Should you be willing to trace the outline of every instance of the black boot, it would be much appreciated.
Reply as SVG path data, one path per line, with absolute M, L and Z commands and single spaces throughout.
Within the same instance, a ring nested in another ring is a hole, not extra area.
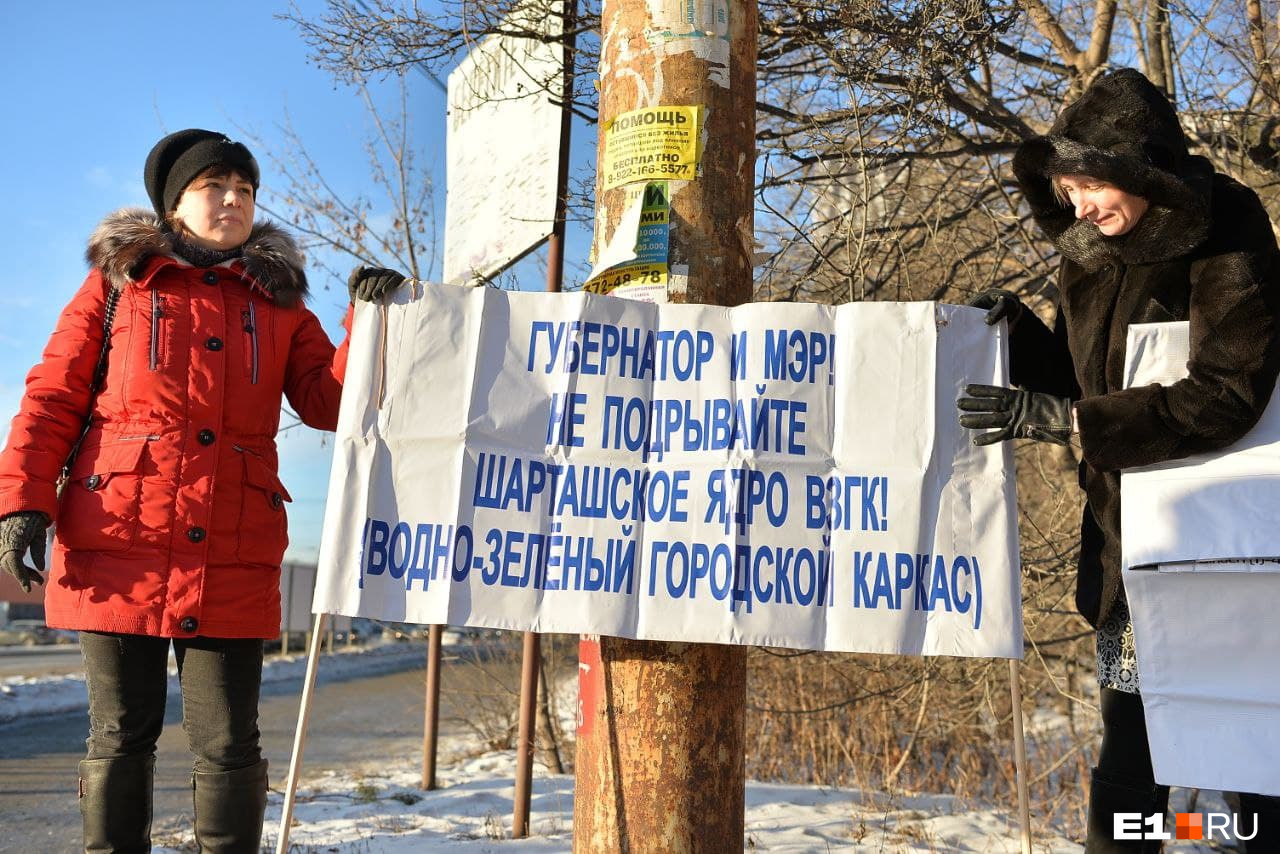
M 193 782 L 196 841 L 202 854 L 259 854 L 268 789 L 267 762 L 264 758 L 256 764 L 245 768 L 218 772 L 193 772 Z
M 1166 786 L 1124 780 L 1094 769 L 1091 779 L 1085 854 L 1121 854 L 1125 852 L 1139 852 L 1153 854 L 1160 851 L 1162 843 L 1158 840 L 1115 840 L 1114 814 L 1119 813 L 1134 813 L 1144 818 L 1153 814 L 1166 815 L 1170 789 Z M 1147 832 L 1149 827 L 1139 823 L 1139 832 Z
M 1240 807 L 1235 828 L 1246 835 L 1253 827 L 1254 815 L 1256 814 L 1256 831 L 1253 838 L 1244 842 L 1244 851 L 1248 854 L 1273 854 L 1280 851 L 1280 798 L 1246 793 L 1240 793 Z
M 149 852 L 151 848 L 150 836 L 152 817 L 152 784 L 155 760 L 154 754 L 104 759 L 84 760 L 79 763 L 79 803 L 83 821 L 84 845 L 86 854 L 137 852 Z

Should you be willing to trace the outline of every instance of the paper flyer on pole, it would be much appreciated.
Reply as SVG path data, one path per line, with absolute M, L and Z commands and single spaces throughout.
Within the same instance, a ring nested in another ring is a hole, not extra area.
M 1004 342 L 975 309 L 930 303 L 866 303 L 836 307 L 778 303 L 739 306 L 657 305 L 588 294 L 548 294 L 433 286 L 416 295 L 402 288 L 385 307 L 361 304 L 356 313 L 321 547 L 315 611 L 411 622 L 841 651 L 1021 658 L 1022 632 L 1015 490 L 1009 444 L 977 449 L 957 421 L 955 402 L 966 382 L 1005 383 Z
M 1169 785 L 1280 795 L 1280 680 L 1275 679 L 1275 662 L 1280 655 L 1280 622 L 1274 618 L 1280 595 L 1280 429 L 1280 396 L 1278 392 L 1251 433 L 1225 450 L 1122 473 L 1122 533 L 1125 587 L 1134 624 L 1143 702 L 1156 780 Z M 1135 324 L 1129 328 L 1125 385 L 1170 384 L 1187 375 L 1189 352 L 1188 323 Z

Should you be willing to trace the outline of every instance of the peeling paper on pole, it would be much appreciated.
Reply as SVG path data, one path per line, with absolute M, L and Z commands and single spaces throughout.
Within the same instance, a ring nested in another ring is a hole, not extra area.
M 605 294 L 654 303 L 665 303 L 668 271 L 670 207 L 669 182 L 659 181 L 625 187 L 626 200 L 623 215 L 612 238 L 600 253 L 584 287 L 588 292 Z
M 668 296 L 673 295 L 685 296 L 688 292 L 689 272 L 688 265 L 671 265 L 668 281 L 667 290 Z
M 728 0 L 646 0 L 652 26 L 645 32 L 659 68 L 667 56 L 690 52 L 708 63 L 708 78 L 714 84 L 725 89 L 729 88 L 730 49 Z

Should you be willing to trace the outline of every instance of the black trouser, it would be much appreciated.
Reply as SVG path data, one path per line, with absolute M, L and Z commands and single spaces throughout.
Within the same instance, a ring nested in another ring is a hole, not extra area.
M 151 850 L 152 794 L 156 744 L 163 727 L 167 694 L 168 639 L 133 635 L 81 632 L 89 695 L 90 728 L 87 757 L 80 764 L 80 802 L 86 854 L 142 854 Z M 192 782 L 196 842 L 206 854 L 247 854 L 259 851 L 267 789 L 267 762 L 261 758 L 257 720 L 263 651 L 262 640 L 196 638 L 172 641 L 182 688 L 183 725 L 194 760 Z
M 1145 715 L 1140 695 L 1103 687 L 1100 692 L 1103 735 L 1096 769 L 1106 775 L 1138 784 L 1151 785 L 1155 782 L 1145 723 Z
M 184 728 L 197 772 L 229 771 L 255 765 L 261 759 L 258 708 L 264 646 L 261 639 L 170 639 L 134 635 L 81 632 L 80 641 L 85 664 L 89 696 L 90 729 L 86 759 L 93 760 L 153 755 L 162 730 L 166 707 L 168 652 L 172 641 L 181 684 Z
M 1103 736 L 1097 764 L 1091 777 L 1086 846 L 1086 854 L 1117 854 L 1121 852 L 1159 852 L 1160 842 L 1148 840 L 1114 840 L 1114 819 L 1117 812 L 1144 816 L 1166 813 L 1169 789 L 1155 783 L 1141 696 L 1103 687 L 1100 693 Z

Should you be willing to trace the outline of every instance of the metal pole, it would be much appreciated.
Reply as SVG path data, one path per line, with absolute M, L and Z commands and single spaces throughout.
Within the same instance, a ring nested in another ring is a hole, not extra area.
M 429 630 L 426 675 L 423 751 L 422 789 L 433 790 L 437 788 L 436 775 L 438 736 L 440 672 L 442 625 L 430 625 Z
M 574 851 L 584 854 L 600 851 L 742 852 L 744 839 L 746 650 L 744 646 L 653 642 L 601 637 L 599 668 L 580 667 L 581 679 L 597 676 L 589 691 L 584 683 L 575 773 Z M 608 141 L 615 118 L 631 110 L 654 109 L 653 119 L 687 124 L 692 114 L 700 117 L 697 169 L 684 172 L 691 180 L 669 180 L 668 280 L 666 298 L 671 302 L 733 306 L 752 299 L 757 23 L 756 1 L 661 4 L 640 0 L 602 0 L 596 247 L 611 242 L 638 182 L 605 188 Z M 664 155 L 656 143 L 653 148 L 653 162 Z
M 1031 854 L 1031 834 L 1027 777 L 1027 766 L 1023 724 L 1022 702 L 1020 684 L 1019 660 L 1009 659 L 1009 668 L 1011 684 L 1012 714 L 1015 748 L 1015 767 L 1022 854 Z
M 548 258 L 546 278 L 546 291 L 551 292 L 562 291 L 565 224 L 567 205 L 568 182 L 572 116 L 569 106 L 573 97 L 576 14 L 576 0 L 563 0 L 562 19 L 562 31 L 566 34 L 564 38 L 561 96 L 562 102 L 555 205 L 553 227 L 548 243 Z
M 517 756 L 517 773 L 515 789 L 512 838 L 525 838 L 528 834 L 531 797 L 531 784 L 537 690 L 540 656 L 540 636 L 534 632 L 524 632 Z
M 548 256 L 546 276 L 546 291 L 554 293 L 562 291 L 565 224 L 566 219 L 572 114 L 569 108 L 573 93 L 576 14 L 576 0 L 564 0 L 562 14 L 564 41 L 561 88 L 562 105 L 556 188 L 556 200 L 552 232 L 548 241 Z M 524 838 L 528 833 L 533 753 L 538 680 L 540 665 L 540 639 L 536 633 L 524 632 L 515 800 L 513 814 L 513 838 Z
M 276 854 L 286 854 L 298 779 L 300 772 L 320 650 L 321 639 L 327 615 L 319 612 L 316 616 L 310 636 L 310 642 L 299 714 L 284 797 L 276 850 Z

